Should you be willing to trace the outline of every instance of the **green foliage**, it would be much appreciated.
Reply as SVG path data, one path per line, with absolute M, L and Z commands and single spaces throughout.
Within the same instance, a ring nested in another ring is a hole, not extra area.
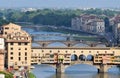
M 28 72 L 29 78 L 36 78 L 34 74 L 30 72 L 29 74 Z
M 116 14 L 120 14 L 120 12 L 118 11 L 113 11 L 108 9 L 104 10 L 100 9 L 94 9 L 92 8 L 87 10 L 77 9 L 39 9 L 36 11 L 31 11 L 23 12 L 19 10 L 9 9 L 4 10 L 0 10 L 0 17 L 5 16 L 7 21 L 12 22 L 30 22 L 36 24 L 50 25 L 61 26 L 69 26 L 70 28 L 71 24 L 71 19 L 77 16 L 80 16 L 82 14 L 93 14 L 97 15 L 103 19 L 106 17 L 112 17 Z
M 3 19 L 3 18 L 0 17 L 0 26 L 5 25 L 3 24 L 8 24 L 9 22 L 8 21 Z
M 4 71 L 0 71 L 0 74 L 4 74 L 5 76 L 5 78 L 13 78 L 13 75 L 10 73 Z
M 110 25 L 109 18 L 107 17 L 104 18 L 105 26 L 105 31 L 108 32 L 109 32 L 110 29 Z

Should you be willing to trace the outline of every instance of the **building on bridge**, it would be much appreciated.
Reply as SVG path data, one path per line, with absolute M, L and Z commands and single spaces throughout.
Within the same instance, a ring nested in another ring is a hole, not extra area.
M 99 69 L 99 72 L 107 72 L 107 70 L 111 67 L 116 65 L 120 65 L 120 48 L 106 47 L 102 48 L 94 47 L 88 47 L 84 48 L 76 47 L 77 48 L 73 47 L 68 47 L 64 48 L 58 47 L 57 48 L 53 47 L 49 48 L 49 47 L 44 48 L 40 47 L 36 48 L 38 47 L 33 47 L 32 50 L 32 55 L 31 53 L 32 57 L 31 60 L 32 62 L 30 63 L 35 64 L 46 64 L 50 65 L 54 67 L 60 71 L 57 72 L 64 72 L 65 68 L 75 64 L 86 64 L 94 66 L 98 69 Z M 56 65 L 57 64 L 61 64 L 63 69 L 61 69 L 59 70 L 59 67 L 56 67 L 55 67 Z
M 5 25 L 1 27 L 2 31 L 1 29 L 1 34 L 5 39 L 5 49 L 7 52 L 6 56 L 7 58 L 5 59 L 6 63 L 6 67 L 9 69 L 17 69 L 21 67 L 30 68 L 31 64 L 31 38 L 29 34 L 23 30 L 22 31 L 21 26 L 11 23 L 7 24 L 9 25 Z

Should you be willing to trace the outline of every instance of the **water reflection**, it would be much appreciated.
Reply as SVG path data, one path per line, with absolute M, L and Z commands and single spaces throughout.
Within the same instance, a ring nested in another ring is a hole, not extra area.
M 73 74 L 75 75 L 71 74 L 55 74 L 47 78 L 120 78 L 120 74 L 116 74 L 104 73 L 98 73 L 100 74 L 94 73 L 88 73 L 90 74 L 83 73 L 85 74 L 81 73 L 83 74 Z
M 72 66 L 75 68 L 71 68 L 71 67 L 67 69 L 70 69 L 65 72 L 66 73 L 59 74 L 55 74 L 55 69 L 47 65 L 35 65 L 35 69 L 32 70 L 32 71 L 36 76 L 36 78 L 120 78 L 120 74 L 118 70 L 117 72 L 117 70 L 110 73 L 111 72 L 107 73 L 99 73 L 99 74 L 92 68 L 91 67 L 89 68 L 89 66 L 85 68 L 88 69 L 90 70 L 89 71 L 85 70 L 82 70 L 83 67 L 84 69 L 85 65 L 82 65 L 81 68 L 80 67 L 75 65 L 76 66 Z M 82 69 L 78 71 L 76 70 L 75 72 L 75 69 L 80 69 Z M 70 70 L 72 71 L 69 71 Z

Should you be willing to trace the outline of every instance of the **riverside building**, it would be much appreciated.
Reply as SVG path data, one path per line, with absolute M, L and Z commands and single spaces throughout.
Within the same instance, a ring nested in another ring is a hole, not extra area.
M 12 69 L 10 68 L 17 69 L 22 67 L 26 67 L 24 68 L 29 69 L 31 65 L 31 38 L 29 34 L 23 30 L 22 31 L 21 26 L 11 23 L 7 24 L 9 25 L 5 25 L 1 27 L 1 33 L 4 38 L 5 36 L 5 44 L 6 48 L 5 48 L 7 52 L 5 62 L 6 60 L 6 65 L 8 69 Z
M 88 32 L 89 33 L 100 34 L 104 34 L 105 32 L 105 24 L 103 19 L 101 19 L 95 15 L 90 15 L 84 14 L 82 15 L 81 15 L 72 19 L 71 22 L 71 26 L 73 30 L 82 31 Z

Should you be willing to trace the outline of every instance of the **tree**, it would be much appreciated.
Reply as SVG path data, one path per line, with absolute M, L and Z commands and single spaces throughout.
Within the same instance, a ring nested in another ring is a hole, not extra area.
M 105 30 L 106 32 L 110 32 L 110 25 L 109 18 L 107 17 L 104 18 L 105 26 Z

